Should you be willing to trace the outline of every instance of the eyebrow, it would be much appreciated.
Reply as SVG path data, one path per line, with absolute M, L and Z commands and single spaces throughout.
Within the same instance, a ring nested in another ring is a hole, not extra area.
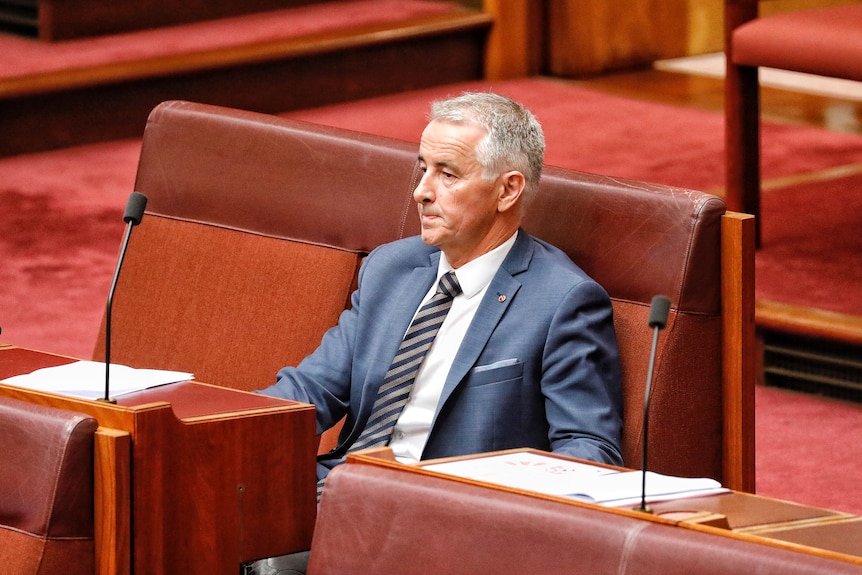
M 457 164 L 449 161 L 436 161 L 438 162 L 433 162 L 433 166 L 440 168 L 450 168 L 453 172 L 460 173 L 461 171 Z M 418 154 L 417 160 L 421 163 L 428 164 L 422 154 Z

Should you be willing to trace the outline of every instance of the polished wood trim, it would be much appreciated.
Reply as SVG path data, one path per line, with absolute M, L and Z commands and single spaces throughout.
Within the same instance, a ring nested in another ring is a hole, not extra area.
M 131 571 L 131 433 L 109 428 L 99 427 L 95 435 L 95 531 L 96 571 L 97 575 L 128 575 Z
M 726 73 L 724 85 L 725 99 L 725 143 L 726 183 L 725 196 L 729 209 L 759 216 L 761 179 L 760 158 L 760 97 L 758 67 L 734 66 L 732 34 L 737 27 L 757 17 L 758 13 L 757 2 L 728 1 L 725 4 L 724 36 L 726 59 Z M 759 223 L 755 222 L 755 242 L 758 247 L 760 243 Z
M 544 1 L 502 0 L 483 0 L 483 11 L 492 17 L 494 21 L 486 46 L 486 79 L 497 80 L 536 75 L 542 73 L 545 47 L 545 26 Z
M 648 521 L 702 532 L 740 541 L 762 545 L 853 564 L 862 565 L 862 557 L 826 548 L 798 544 L 745 531 L 738 531 L 682 519 L 625 508 L 604 506 L 564 497 L 545 494 L 488 482 L 441 473 L 424 468 L 424 466 L 448 461 L 472 459 L 516 452 L 530 452 L 571 461 L 577 459 L 533 449 L 514 449 L 482 454 L 430 460 L 408 465 L 397 462 L 391 454 L 386 452 L 387 448 L 350 453 L 347 457 L 347 465 L 365 464 L 405 472 L 405 481 L 409 481 L 409 474 L 419 474 L 445 480 L 513 493 L 533 498 L 554 501 L 573 507 L 597 510 L 610 514 L 630 517 L 635 520 Z M 793 510 L 797 510 L 800 517 L 810 516 L 812 511 L 822 511 L 823 525 L 833 525 L 839 522 L 828 519 L 836 516 L 833 512 L 745 493 L 731 493 L 681 499 L 671 503 L 685 503 L 688 509 L 697 509 L 698 502 L 705 501 L 705 507 L 715 506 L 716 498 L 742 498 L 754 506 L 754 513 L 760 513 L 764 507 L 777 506 L 784 508 L 782 515 L 788 525 L 795 525 Z M 752 505 L 747 505 L 738 513 L 742 516 L 751 512 Z M 846 521 L 854 518 L 839 513 L 837 519 Z M 770 524 L 769 517 L 759 514 L 758 519 Z M 729 520 L 734 518 L 728 513 Z
M 825 310 L 816 309 L 766 300 L 757 299 L 755 306 L 755 315 L 758 328 L 838 341 L 853 344 L 862 344 L 862 317 Z
M 754 293 L 755 220 L 751 215 L 729 212 L 722 217 L 721 239 L 723 345 L 722 350 L 724 415 L 723 420 L 723 485 L 737 491 L 755 492 L 755 476 L 755 433 L 754 388 L 756 377 L 756 334 L 755 330 Z
M 162 397 L 148 397 L 145 392 L 121 397 L 120 404 L 82 399 L 0 383 L 0 395 L 92 415 L 105 428 L 116 430 L 99 434 L 96 499 L 99 536 L 106 536 L 107 554 L 119 547 L 115 558 L 100 556 L 100 570 L 123 573 L 128 553 L 132 572 L 149 574 L 202 572 L 235 575 L 240 562 L 303 550 L 310 546 L 316 512 L 314 455 L 316 446 L 314 406 L 272 398 L 264 400 L 248 392 L 191 382 L 164 386 L 157 391 Z M 16 375 L 69 360 L 63 357 L 20 348 L 0 349 L 0 376 Z M 128 432 L 131 448 L 126 451 L 118 433 Z M 122 401 L 136 395 L 140 403 L 123 406 Z M 111 482 L 121 482 L 117 492 L 111 492 Z M 130 518 L 129 536 L 125 535 L 125 522 Z M 236 413 L 226 409 L 232 401 L 237 408 Z M 189 407 L 180 405 L 189 401 L 202 404 Z M 192 415 L 180 420 L 176 412 Z M 109 469 L 114 461 L 120 469 Z

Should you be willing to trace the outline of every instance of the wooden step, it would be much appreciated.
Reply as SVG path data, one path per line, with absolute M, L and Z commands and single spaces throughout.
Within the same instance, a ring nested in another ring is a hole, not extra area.
M 808 308 L 766 300 L 757 300 L 755 310 L 755 320 L 758 329 L 762 331 L 772 331 L 856 345 L 862 345 L 862 318 L 837 312 Z
M 299 9 L 306 18 L 311 10 L 320 10 L 322 19 L 327 13 L 325 3 L 315 6 L 94 39 L 49 45 L 0 35 L 0 52 L 5 42 L 31 42 L 35 57 L 44 56 L 34 71 L 0 72 L 0 155 L 20 154 L 101 141 L 141 136 L 149 111 L 163 100 L 183 99 L 272 113 L 317 106 L 484 77 L 484 45 L 493 19 L 483 12 L 459 7 L 401 19 L 389 17 L 377 22 L 332 26 L 311 33 L 291 34 L 289 24 Z M 240 38 L 224 32 L 225 39 L 208 44 L 204 41 L 182 50 L 166 50 L 167 40 L 189 34 L 212 35 L 216 26 L 230 32 L 232 21 L 246 29 L 255 29 L 253 19 L 266 19 L 271 28 L 279 29 L 275 18 L 285 21 L 283 36 Z M 137 42 L 134 56 L 123 56 L 122 42 Z M 52 65 L 51 56 L 63 64 Z

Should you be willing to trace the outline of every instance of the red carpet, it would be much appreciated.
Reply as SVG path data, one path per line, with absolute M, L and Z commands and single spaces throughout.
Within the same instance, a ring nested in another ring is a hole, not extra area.
M 7 34 L 0 34 L 0 50 L 3 54 L 3 65 L 0 69 L 0 80 L 14 80 L 42 74 L 61 74 L 78 69 L 85 70 L 107 65 L 138 62 L 149 59 L 170 58 L 185 55 L 227 50 L 259 45 L 347 28 L 438 14 L 459 9 L 456 3 L 421 0 L 339 0 L 320 6 L 312 5 L 182 25 L 52 43 L 43 42 Z
M 763 198 L 763 244 L 756 257 L 756 297 L 788 304 L 862 316 L 862 268 L 857 263 L 862 255 L 862 234 L 858 233 L 862 220 L 862 173 L 823 182 L 801 184 L 764 192 Z
M 0 276 L 0 323 L 3 342 L 84 358 L 91 357 L 124 228 L 122 216 L 128 195 L 133 188 L 140 142 L 136 140 L 80 147 L 51 152 L 0 159 Z
M 825 508 L 862 515 L 862 498 L 859 493 L 860 467 L 862 458 L 862 406 L 842 402 L 774 388 L 758 386 L 756 390 L 756 458 L 757 490 L 759 494 Z
M 0 159 L 0 323 L 4 342 L 82 357 L 90 357 L 123 230 L 122 212 L 133 185 L 140 142 L 134 140 Z M 584 90 L 560 81 L 510 81 L 493 87 L 520 100 L 536 112 L 548 135 L 548 163 L 617 176 L 648 180 L 697 189 L 714 190 L 723 185 L 722 122 L 717 114 L 640 102 Z M 804 305 L 832 304 L 849 313 L 859 313 L 862 288 L 854 263 L 861 249 L 853 219 L 862 213 L 862 193 L 856 193 L 859 175 L 826 186 L 801 186 L 765 192 L 764 249 L 757 254 L 757 295 Z M 862 501 L 855 486 L 862 447 L 862 408 L 761 387 L 757 393 L 758 481 L 761 494 L 862 514 Z M 288 116 L 417 141 L 425 122 L 428 100 L 482 85 L 466 85 L 293 113 Z M 819 130 L 768 125 L 764 173 L 767 178 L 862 162 L 862 138 Z

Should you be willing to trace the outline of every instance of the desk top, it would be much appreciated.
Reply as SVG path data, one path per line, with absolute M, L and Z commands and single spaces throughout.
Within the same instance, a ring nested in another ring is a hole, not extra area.
M 116 542 L 114 554 L 131 562 L 133 572 L 157 575 L 176 572 L 234 575 L 240 562 L 309 548 L 316 512 L 316 427 L 313 406 L 189 380 L 119 396 L 116 403 L 94 400 L 0 384 L 0 394 L 95 416 L 102 429 L 125 432 L 128 442 L 104 451 L 99 460 L 97 494 L 110 503 L 97 508 L 99 526 L 105 526 L 107 535 L 98 539 L 106 545 Z M 0 344 L 0 379 L 78 361 L 74 358 Z
M 647 514 L 625 508 L 601 507 L 611 512 L 685 525 L 689 523 L 684 517 L 687 513 L 695 523 L 698 514 L 710 514 L 726 517 L 729 530 L 720 529 L 716 532 L 729 532 L 745 537 L 751 536 L 769 541 L 774 545 L 788 545 L 803 552 L 829 556 L 853 563 L 862 564 L 862 518 L 846 513 L 740 492 L 729 492 L 650 503 L 653 513 Z M 413 466 L 397 464 L 385 449 L 349 455 L 348 462 L 352 461 L 399 467 L 419 473 L 429 473 L 452 480 L 482 484 L 490 488 L 512 491 L 544 498 L 549 496 L 481 481 L 462 479 L 456 476 L 432 471 L 423 468 L 436 462 L 481 457 L 491 454 L 425 461 Z M 528 449 L 514 450 L 510 452 L 526 451 L 557 458 L 573 460 L 564 456 Z M 574 505 L 595 505 L 566 498 L 550 496 L 562 502 Z
M 732 492 L 713 496 L 699 497 L 652 503 L 653 512 L 659 516 L 675 512 L 695 511 L 715 513 L 727 517 L 730 528 L 738 532 L 756 532 L 764 527 L 779 524 L 819 521 L 829 521 L 839 518 L 853 517 L 847 513 L 811 507 L 795 503 L 739 492 Z
M 808 524 L 795 523 L 774 525 L 770 529 L 766 529 L 756 532 L 760 536 L 812 548 L 824 549 L 856 557 L 862 558 L 862 517 L 845 517 L 830 521 L 821 521 Z
M 195 381 L 170 384 L 132 393 L 125 394 L 117 397 L 117 405 L 132 408 L 163 402 L 170 403 L 176 419 L 185 420 L 221 414 L 305 405 L 290 401 Z M 67 364 L 78 360 L 74 358 L 12 346 L 0 346 L 0 380 L 39 369 Z

